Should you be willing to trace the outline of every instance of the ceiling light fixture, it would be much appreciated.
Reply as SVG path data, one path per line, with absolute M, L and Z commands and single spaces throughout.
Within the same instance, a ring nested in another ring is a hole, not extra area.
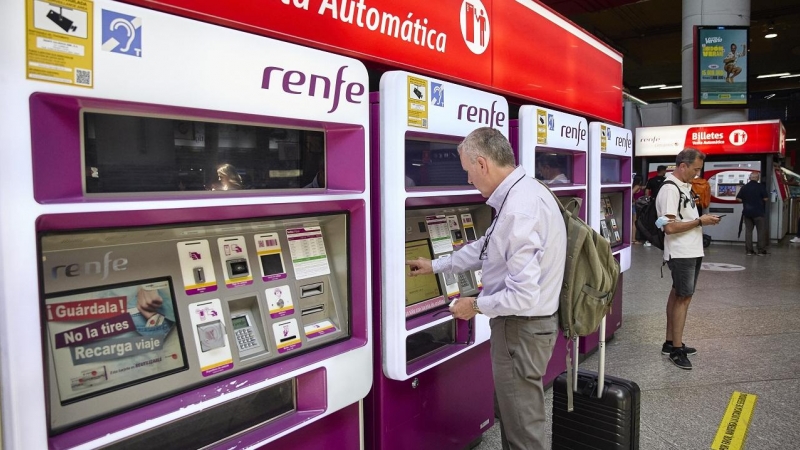
M 652 85 L 646 86 L 642 86 L 638 89 L 651 89 L 662 88 L 666 86 L 665 84 L 660 84 L 658 85 Z M 789 73 L 785 74 L 788 75 L 788 74 Z
M 778 73 L 762 75 L 757 76 L 758 79 L 764 78 L 777 77 L 781 77 L 790 75 L 790 73 L 786 72 L 782 73 Z
M 792 74 L 790 75 L 786 75 L 779 77 L 782 78 L 787 78 L 800 77 L 800 74 Z
M 776 94 L 772 93 L 774 94 L 769 94 L 764 97 L 765 99 L 769 99 L 773 98 Z
M 798 139 L 794 138 L 787 138 L 784 140 L 788 142 L 792 141 L 796 141 Z
M 770 33 L 763 36 L 767 39 L 771 39 L 774 38 L 778 36 L 776 33 Z
M 671 86 L 665 86 L 658 89 L 664 90 L 667 89 L 675 89 L 682 88 L 682 85 L 673 85 Z

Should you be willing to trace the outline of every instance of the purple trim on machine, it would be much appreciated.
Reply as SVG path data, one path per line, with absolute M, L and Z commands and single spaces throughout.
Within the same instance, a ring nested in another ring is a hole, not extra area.
M 218 374 L 224 372 L 233 368 L 233 363 L 229 362 L 220 366 L 216 366 L 210 369 L 202 371 L 201 373 L 203 377 L 206 377 Z
M 192 108 L 40 93 L 35 93 L 30 96 L 31 143 L 35 200 L 40 203 L 62 203 L 96 201 L 108 201 L 110 197 L 117 201 L 166 200 L 196 198 L 216 198 L 221 192 L 174 192 L 144 193 L 136 195 L 120 194 L 86 195 L 83 191 L 83 176 L 80 120 L 83 109 L 102 110 L 117 113 L 140 114 L 196 118 L 202 120 L 218 120 L 268 125 L 322 129 L 326 132 L 327 154 L 336 153 L 336 158 L 326 157 L 327 173 L 327 192 L 343 191 L 364 192 L 366 167 L 363 155 L 366 137 L 362 125 L 342 124 Z M 304 192 L 300 190 L 283 190 L 279 191 L 232 191 L 223 193 L 227 197 L 257 197 L 296 196 L 318 194 L 319 190 Z
M 196 288 L 186 289 L 185 292 L 188 295 L 194 295 L 217 291 L 218 287 L 215 283 L 213 285 Z
M 272 281 L 287 278 L 287 274 L 286 273 L 282 273 L 280 274 L 276 274 L 264 276 L 262 278 L 263 281 Z
M 358 404 L 353 404 L 303 427 L 303 433 L 291 433 L 263 446 L 261 450 L 312 449 L 346 450 L 359 448 L 361 444 L 360 421 L 361 415 Z M 226 446 L 220 446 L 220 450 L 224 449 L 239 448 L 239 442 L 229 441 Z
M 54 449 L 70 448 L 177 411 L 225 395 L 236 392 L 238 387 L 248 387 L 336 356 L 368 344 L 367 302 L 370 298 L 367 291 L 367 280 L 363 271 L 353 270 L 350 277 L 352 301 L 351 314 L 351 338 L 287 360 L 254 370 L 213 381 L 208 384 L 99 421 L 61 434 L 50 439 L 50 447 Z M 368 219 L 364 200 L 333 200 L 328 202 L 295 203 L 278 205 L 270 204 L 199 208 L 81 213 L 50 214 L 37 217 L 36 231 L 50 231 L 95 228 L 124 227 L 264 218 L 280 215 L 318 214 L 350 211 L 350 234 L 349 247 L 351 267 L 367 267 L 367 242 L 359 237 L 365 236 Z M 324 372 L 311 378 L 314 382 L 301 385 L 312 393 L 306 392 L 301 396 L 300 380 L 311 375 L 307 373 L 298 376 L 298 409 L 303 410 L 312 407 L 325 409 L 325 381 Z M 253 434 L 273 436 L 306 421 L 323 411 L 308 415 L 294 414 L 264 426 L 265 431 Z M 249 433 L 242 441 L 251 439 Z

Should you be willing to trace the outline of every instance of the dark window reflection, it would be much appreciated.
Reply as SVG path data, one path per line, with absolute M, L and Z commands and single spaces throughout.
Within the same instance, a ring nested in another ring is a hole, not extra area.
M 542 152 L 536 151 L 535 162 L 536 178 L 547 184 L 572 184 L 572 175 L 573 159 L 572 155 L 551 153 L 547 152 Z
M 249 189 L 290 189 L 308 187 L 325 188 L 325 151 L 324 132 L 259 126 L 172 119 L 129 116 L 86 112 L 84 116 L 84 146 L 86 170 L 86 193 L 156 192 L 161 191 L 223 191 Z
M 405 166 L 406 180 L 406 187 L 421 186 L 453 186 L 468 185 L 467 173 L 462 169 L 456 143 L 434 142 L 407 139 L 405 143 L 406 151 Z

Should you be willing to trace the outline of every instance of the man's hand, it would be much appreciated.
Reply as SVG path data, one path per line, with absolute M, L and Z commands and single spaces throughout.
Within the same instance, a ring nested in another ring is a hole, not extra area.
M 470 320 L 477 314 L 473 307 L 473 303 L 474 297 L 462 297 L 457 299 L 456 299 L 452 305 L 449 309 L 455 318 L 465 320 Z
M 703 226 L 714 225 L 716 225 L 720 222 L 721 218 L 717 216 L 708 214 L 705 214 L 699 218 Z
M 410 275 L 414 276 L 433 273 L 432 265 L 431 260 L 421 257 L 416 258 L 418 259 L 411 260 L 407 260 L 406 263 L 410 268 Z

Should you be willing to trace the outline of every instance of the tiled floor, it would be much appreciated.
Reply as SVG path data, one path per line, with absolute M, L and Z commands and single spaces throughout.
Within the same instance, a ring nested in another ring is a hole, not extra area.
M 669 270 L 664 266 L 664 279 L 660 278 L 661 254 L 653 247 L 633 246 L 632 268 L 624 274 L 623 326 L 607 345 L 605 373 L 634 381 L 642 388 L 640 448 L 644 450 L 682 450 L 710 448 L 731 395 L 735 391 L 756 394 L 757 401 L 745 446 L 747 450 L 800 449 L 800 426 L 797 419 L 797 409 L 800 405 L 800 261 L 800 245 L 789 243 L 790 235 L 779 244 L 773 244 L 767 257 L 746 256 L 743 245 L 716 243 L 706 249 L 705 263 L 744 266 L 744 271 L 702 271 L 688 314 L 684 340 L 699 351 L 691 359 L 695 369 L 686 372 L 674 366 L 659 352 L 664 336 L 666 299 L 671 285 Z M 477 450 L 501 449 L 499 430 L 496 424 L 484 437 Z M 550 440 L 550 418 L 552 391 L 547 390 L 548 444 Z M 595 353 L 581 365 L 596 371 L 598 357 Z

